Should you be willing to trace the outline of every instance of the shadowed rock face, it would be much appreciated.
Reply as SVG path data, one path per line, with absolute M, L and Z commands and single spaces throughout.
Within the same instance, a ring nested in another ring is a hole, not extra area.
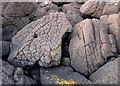
M 26 15 L 31 13 L 35 8 L 35 4 L 28 2 L 29 3 L 21 2 L 22 3 L 16 2 L 11 2 L 9 3 L 3 3 L 3 10 L 4 8 L 3 15 L 5 16 L 14 17 L 12 16 L 16 17 L 14 16 L 19 17 L 17 16 L 22 17 Z
M 94 17 L 96 17 L 100 18 L 100 16 L 105 15 L 114 14 L 119 12 L 120 11 L 120 7 L 119 4 L 120 2 L 114 2 L 115 1 L 111 2 L 110 1 L 106 2 L 103 0 L 99 0 L 101 1 L 97 0 L 99 1 L 93 0 L 89 0 L 87 1 L 81 6 L 80 10 L 83 14 L 90 15 Z
M 35 21 L 34 21 L 26 26 L 15 35 L 12 40 L 13 44 L 13 45 L 10 56 L 9 55 L 8 61 L 15 65 L 16 66 L 21 66 L 32 65 L 36 63 L 37 62 L 39 62 L 39 65 L 45 67 L 49 67 L 54 65 L 54 66 L 59 64 L 60 63 L 61 55 L 61 43 L 62 37 L 67 30 L 72 28 L 71 27 L 70 23 L 67 20 L 65 14 L 60 12 L 61 13 L 56 12 L 54 13 L 50 13 L 50 14 L 45 16 L 42 18 Z
M 2 60 L 0 60 L 2 63 L 2 69 L 1 67 L 2 73 L 0 73 L 0 75 L 3 75 L 0 77 L 2 80 L 2 84 L 6 84 L 4 85 L 9 84 L 13 84 L 17 85 L 20 84 L 24 85 L 29 84 L 31 86 L 33 85 L 31 84 L 36 84 L 36 81 L 32 79 L 31 78 L 26 76 L 25 74 L 24 76 L 23 69 L 18 67 L 19 68 L 14 68 L 14 66 L 10 65 L 10 64 Z
M 118 78 L 119 74 L 118 76 L 118 62 L 120 59 L 120 57 L 118 58 L 113 61 L 107 63 L 96 71 L 96 72 L 91 75 L 90 78 L 95 84 L 118 84 L 118 80 L 119 82 Z
M 99 68 L 99 66 L 103 64 L 107 61 L 107 57 L 114 56 L 115 53 L 117 53 L 115 39 L 114 40 L 114 35 L 108 33 L 108 29 L 107 25 L 100 21 L 96 19 L 91 19 L 93 20 L 87 19 L 84 20 L 76 25 L 74 29 L 74 35 L 70 43 L 69 49 L 71 61 L 71 64 L 74 69 L 85 75 L 89 75 Z

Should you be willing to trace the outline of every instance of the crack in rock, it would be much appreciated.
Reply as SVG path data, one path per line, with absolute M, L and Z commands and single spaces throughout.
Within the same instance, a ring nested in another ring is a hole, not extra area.
M 91 74 L 107 61 L 107 58 L 111 56 L 114 56 L 117 52 L 115 39 L 113 34 L 109 34 L 108 32 L 108 28 L 106 24 L 105 24 L 101 21 L 97 19 L 86 19 L 76 25 L 73 32 L 74 33 L 73 37 L 70 42 L 69 49 L 70 54 L 71 64 L 73 68 L 81 73 L 86 76 Z
M 45 67 L 55 66 L 59 64 L 61 59 L 61 45 L 62 37 L 65 33 L 67 30 L 72 28 L 66 17 L 64 13 L 60 12 L 56 12 L 54 13 L 50 13 L 50 14 L 43 17 L 42 18 L 32 22 L 31 23 L 27 25 L 15 35 L 12 39 L 13 44 L 12 49 L 10 55 L 8 59 L 8 61 L 12 63 L 13 65 L 18 66 L 34 65 L 37 61 L 38 62 L 40 66 Z

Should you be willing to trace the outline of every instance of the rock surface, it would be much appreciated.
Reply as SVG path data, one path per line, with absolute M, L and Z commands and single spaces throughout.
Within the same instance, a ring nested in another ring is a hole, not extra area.
M 1 52 L 0 50 L 1 54 L 0 52 L 1 57 L 4 56 L 5 56 L 9 55 L 10 51 L 10 42 L 4 41 L 0 41 L 0 48 Z
M 72 28 L 66 17 L 64 13 L 54 12 L 56 13 L 50 13 L 50 14 L 43 17 L 42 18 L 35 21 L 34 21 L 26 26 L 15 35 L 12 40 L 13 44 L 13 45 L 10 56 L 9 55 L 8 61 L 17 66 L 20 66 L 33 65 L 37 62 L 39 62 L 39 65 L 43 67 L 46 67 L 55 66 L 59 64 L 61 59 L 61 43 L 62 37 L 65 33 L 68 30 Z
M 105 22 L 105 24 L 106 22 L 109 28 L 109 33 L 110 33 L 114 34 L 116 39 L 118 51 L 120 54 L 120 38 L 119 40 L 120 35 L 119 32 L 120 30 L 118 22 L 119 22 L 120 16 L 117 15 L 119 14 L 113 14 L 109 15 L 104 15 L 100 17 L 101 21 Z
M 118 58 L 113 61 L 107 63 L 103 66 L 100 68 L 94 73 L 90 76 L 90 80 L 91 80 L 96 84 L 118 84 L 118 77 L 119 75 L 120 76 L 119 74 L 118 76 L 118 64 L 118 60 L 120 60 L 120 57 Z
M 69 48 L 71 63 L 72 67 L 76 70 L 85 75 L 89 75 L 93 73 L 94 71 L 98 69 L 100 65 L 104 64 L 107 60 L 108 57 L 113 56 L 114 56 L 115 53 L 117 53 L 116 45 L 114 37 L 114 35 L 108 33 L 108 29 L 107 25 L 97 19 L 86 19 L 76 25 L 74 29 L 74 35 L 72 39 L 71 40 Z
M 26 3 L 24 2 L 4 2 L 3 5 L 3 10 L 4 8 L 3 15 L 5 16 L 14 17 L 12 16 L 17 17 L 19 17 L 17 16 L 21 17 L 25 16 L 31 13 L 35 8 L 35 4 L 34 4 L 31 2 Z
M 8 84 L 12 84 L 16 85 L 20 84 L 24 85 L 29 84 L 31 86 L 34 84 L 37 84 L 37 82 L 29 77 L 28 77 L 25 75 L 24 74 L 22 68 L 15 68 L 11 65 L 8 63 L 4 61 L 2 61 L 2 84 L 4 85 Z
M 63 5 L 62 7 L 62 11 L 66 13 L 67 18 L 70 22 L 72 26 L 73 26 L 79 22 L 83 20 L 82 15 L 79 10 L 80 8 L 80 4 L 78 4 L 74 2 L 72 3 Z
M 87 1 L 82 5 L 80 9 L 81 13 L 95 17 L 100 18 L 100 16 L 105 15 L 114 14 L 119 12 L 120 10 L 120 5 L 119 4 L 120 2 L 116 1 L 116 2 L 111 1 L 110 3 L 110 1 L 106 2 L 104 0 L 98 1 L 100 0 L 89 0 Z
M 73 71 L 71 67 L 65 67 L 62 66 L 58 67 L 45 69 L 41 68 L 40 70 L 41 80 L 41 84 L 43 85 L 48 84 L 52 84 L 67 85 L 73 85 L 78 84 L 76 85 L 81 84 L 92 84 L 92 82 L 88 80 L 83 76 L 78 73 Z

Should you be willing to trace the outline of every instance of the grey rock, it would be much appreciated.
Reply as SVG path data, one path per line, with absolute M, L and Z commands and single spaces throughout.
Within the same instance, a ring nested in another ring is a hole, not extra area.
M 22 17 L 26 15 L 31 13 L 35 8 L 35 4 L 31 2 L 26 2 L 28 3 L 24 2 L 13 2 L 7 3 L 9 2 L 4 2 L 3 7 L 4 10 L 3 13 L 4 16 L 13 17 Z
M 74 33 L 73 37 L 70 42 L 69 49 L 70 54 L 71 64 L 74 69 L 87 76 L 88 75 L 92 74 L 93 72 L 99 68 L 99 66 L 103 65 L 107 60 L 108 57 L 113 56 L 117 53 L 115 38 L 114 38 L 113 34 L 109 34 L 108 32 L 108 28 L 107 24 L 106 24 L 101 21 L 97 19 L 86 19 L 76 25 L 73 32 Z
M 43 1 L 42 3 L 38 4 L 38 6 L 36 10 L 29 16 L 32 20 L 36 20 L 44 16 L 45 15 L 49 14 L 51 11 L 55 11 L 53 12 L 59 11 L 59 10 L 58 6 L 52 3 L 45 4 Z
M 4 85 L 9 84 L 10 84 L 14 85 L 12 84 L 16 85 L 20 84 L 24 85 L 28 85 L 29 84 L 31 86 L 33 85 L 31 84 L 37 84 L 37 82 L 31 78 L 25 75 L 23 71 L 23 69 L 18 67 L 19 68 L 13 68 L 15 67 L 6 62 L 2 60 L 1 59 L 2 63 L 2 72 L 1 71 L 0 73 L 2 73 L 2 80 L 2 84 L 6 84 Z
M 118 76 L 119 78 L 118 69 L 118 60 L 120 60 L 120 58 L 118 58 L 112 61 L 107 63 L 101 67 L 95 72 L 90 76 L 90 80 L 91 80 L 96 84 L 118 84 Z
M 79 22 L 83 20 L 82 15 L 79 10 L 81 5 L 76 3 L 77 2 L 73 2 L 68 4 L 63 5 L 62 10 L 62 11 L 66 13 L 67 18 L 70 22 L 72 26 L 73 26 Z
M 30 21 L 28 17 L 20 17 L 22 18 L 18 17 L 3 17 L 2 22 L 3 23 L 2 28 L 2 33 L 3 37 L 2 35 L 2 40 L 7 41 L 11 41 L 13 36 L 21 29 L 29 23 Z
M 50 13 L 50 14 L 43 17 L 42 18 L 32 22 L 31 23 L 27 25 L 14 36 L 12 40 L 13 44 L 13 45 L 10 56 L 9 55 L 8 61 L 15 65 L 16 66 L 20 66 L 33 65 L 38 61 L 40 66 L 45 67 L 47 67 L 59 65 L 61 58 L 61 45 L 62 37 L 65 33 L 67 30 L 72 28 L 66 17 L 64 13 L 60 12 L 56 12 L 54 13 Z
M 59 67 L 57 67 L 45 69 L 41 68 L 40 70 L 41 80 L 40 78 L 41 82 L 42 85 L 49 84 L 54 84 L 63 85 L 67 85 L 70 84 L 68 85 L 81 84 L 91 84 L 92 82 L 88 80 L 83 76 L 78 73 L 73 71 L 71 67 L 67 67 L 61 66 Z
M 95 17 L 96 17 L 100 18 L 100 16 L 105 15 L 114 14 L 119 12 L 120 10 L 120 6 L 118 1 L 112 2 L 114 1 L 109 2 L 111 1 L 106 2 L 108 1 L 105 2 L 104 0 L 98 1 L 100 0 L 91 0 L 93 1 L 89 0 L 87 1 L 82 5 L 80 9 L 81 13 Z
M 112 14 L 110 15 L 104 15 L 100 17 L 100 20 L 104 22 L 108 25 L 109 29 L 109 33 L 116 35 L 115 36 L 115 40 L 116 38 L 118 52 L 120 53 L 120 43 L 119 39 L 120 41 L 119 36 L 120 38 L 119 30 L 120 32 L 119 24 L 119 20 L 120 16 L 117 14 Z
M 4 56 L 5 56 L 9 55 L 10 51 L 10 44 L 12 43 L 5 41 L 0 41 L 0 53 L 1 57 Z
M 62 65 L 66 66 L 70 66 L 70 58 L 68 57 L 62 57 Z

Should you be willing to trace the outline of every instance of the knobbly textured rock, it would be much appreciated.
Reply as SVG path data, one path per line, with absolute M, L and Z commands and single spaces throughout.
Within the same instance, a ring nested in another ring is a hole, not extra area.
M 15 35 L 12 40 L 13 44 L 13 45 L 10 56 L 9 55 L 8 61 L 15 65 L 16 66 L 20 66 L 33 65 L 37 62 L 39 62 L 39 65 L 43 67 L 46 67 L 55 66 L 59 64 L 61 59 L 61 43 L 62 37 L 68 29 L 71 29 L 71 25 L 70 24 L 67 20 L 65 14 L 60 12 L 56 12 L 54 13 L 50 13 L 50 14 L 43 17 L 42 18 L 35 21 L 34 21 L 26 26 Z
M 83 76 L 78 73 L 73 71 L 71 67 L 65 67 L 62 66 L 58 67 L 45 69 L 41 68 L 40 71 L 41 79 L 41 83 L 42 85 L 49 84 L 55 84 L 64 85 L 68 85 L 83 84 L 91 84 L 91 81 L 88 80 Z
M 0 55 L 3 55 L 0 57 L 4 56 L 9 55 L 10 51 L 10 42 L 4 41 L 0 41 L 0 53 L 1 51 Z
M 120 31 L 119 24 L 118 24 L 120 16 L 117 15 L 119 14 L 113 14 L 109 15 L 104 15 L 100 17 L 101 21 L 105 22 L 105 24 L 106 22 L 109 28 L 109 33 L 110 33 L 114 34 L 116 39 L 118 51 L 120 54 L 120 45 L 119 36 L 120 38 L 119 31 Z
M 96 84 L 118 84 L 118 60 L 120 60 L 120 58 L 118 58 L 115 60 L 107 63 L 101 67 L 94 73 L 90 76 L 90 79 Z
M 31 13 L 35 8 L 35 4 L 31 2 L 26 2 L 28 3 L 24 2 L 11 2 L 7 3 L 9 2 L 4 2 L 3 5 L 3 10 L 4 8 L 3 14 L 4 16 L 13 17 L 13 16 L 18 17 L 18 16 L 21 17 L 25 16 Z
M 62 9 L 64 13 L 65 11 L 67 18 L 70 22 L 73 27 L 76 23 L 77 23 L 83 20 L 82 15 L 79 10 L 80 9 L 80 5 L 74 2 L 71 2 L 73 3 L 63 5 Z
M 98 1 L 100 0 L 89 0 L 87 1 L 82 5 L 80 9 L 81 13 L 88 15 L 92 15 L 91 16 L 100 18 L 100 16 L 105 15 L 114 14 L 119 12 L 120 10 L 120 6 L 118 1 L 114 2 L 113 1 L 109 2 L 111 1 L 105 2 L 104 0 Z
M 36 81 L 32 79 L 31 78 L 26 76 L 27 75 L 24 75 L 22 68 L 15 68 L 11 65 L 8 63 L 4 61 L 2 61 L 2 83 L 3 85 L 8 84 L 16 84 L 14 85 L 20 84 L 24 85 L 29 84 L 31 86 L 33 85 L 31 84 L 36 84 Z
M 74 29 L 74 35 L 72 39 L 71 40 L 69 48 L 71 63 L 72 67 L 76 70 L 85 75 L 89 75 L 99 68 L 99 66 L 100 66 L 106 62 L 108 57 L 113 56 L 114 56 L 115 53 L 117 53 L 116 44 L 115 39 L 113 34 L 109 34 L 108 31 L 108 26 L 104 23 L 103 22 L 98 20 L 99 19 L 86 19 L 76 25 Z

